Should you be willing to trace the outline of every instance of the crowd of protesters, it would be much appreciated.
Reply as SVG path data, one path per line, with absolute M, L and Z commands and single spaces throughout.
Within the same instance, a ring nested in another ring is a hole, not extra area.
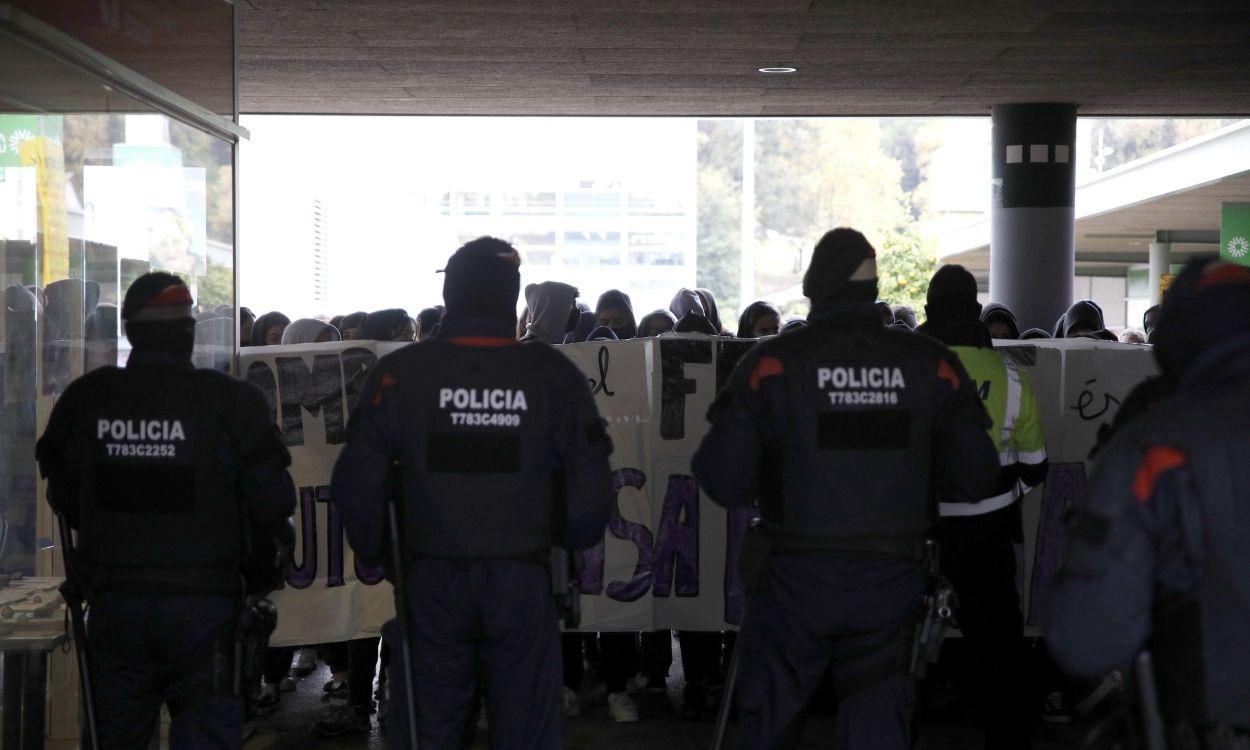
M 588 667 L 601 679 L 610 718 L 620 723 L 639 721 L 638 696 L 666 696 L 676 639 L 685 680 L 678 711 L 684 719 L 711 721 L 715 718 L 735 640 L 733 633 L 660 631 L 644 633 L 565 634 L 563 643 L 566 715 L 575 716 L 582 712 L 580 695 Z M 527 285 L 524 291 L 525 306 L 518 318 L 516 338 L 555 344 L 647 338 L 673 333 L 695 333 L 751 339 L 777 335 L 807 325 L 803 317 L 787 317 L 780 307 L 764 299 L 745 304 L 733 331 L 724 325 L 715 295 L 708 288 L 678 289 L 668 307 L 639 316 L 628 293 L 616 289 L 606 290 L 588 305 L 575 286 L 554 280 Z M 327 665 L 332 675 L 324 686 L 324 698 L 334 704 L 313 727 L 314 733 L 327 737 L 366 733 L 371 727 L 369 716 L 386 700 L 385 671 L 377 672 L 379 655 L 384 666 L 390 658 L 377 637 L 310 648 L 272 649 L 261 699 L 262 709 L 272 711 L 280 705 L 280 693 L 296 689 L 294 679 L 312 674 L 319 659 Z M 241 308 L 239 336 L 244 346 L 292 345 L 355 340 L 414 343 L 436 335 L 444 308 L 437 306 L 423 309 L 415 316 L 400 308 L 337 315 L 325 320 L 302 318 L 293 321 L 277 310 L 257 317 L 246 307 Z M 1118 336 L 1107 329 L 1101 307 L 1089 299 L 1075 302 L 1048 332 L 1035 328 L 1021 332 L 1013 312 L 1002 304 L 985 304 L 980 317 L 993 339 L 1085 338 L 1146 344 L 1158 314 L 1157 305 L 1145 313 L 1142 330 L 1128 329 Z M 877 305 L 885 326 L 925 333 L 914 309 L 880 300 Z

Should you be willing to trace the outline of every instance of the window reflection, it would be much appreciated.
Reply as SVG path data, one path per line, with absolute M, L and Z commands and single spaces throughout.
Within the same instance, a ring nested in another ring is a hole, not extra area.
M 3 365 L 0 382 L 0 571 L 35 573 L 37 488 L 34 444 L 53 404 L 75 378 L 103 366 L 124 365 L 130 350 L 118 314 L 126 287 L 148 270 L 165 270 L 183 277 L 194 294 L 198 322 L 195 364 L 228 370 L 235 340 L 232 145 L 158 114 L 35 115 L 0 113 L 0 286 L 3 290 Z

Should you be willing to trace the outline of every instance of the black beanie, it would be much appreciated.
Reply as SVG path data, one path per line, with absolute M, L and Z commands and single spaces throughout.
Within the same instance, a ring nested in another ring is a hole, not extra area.
M 930 280 L 926 297 L 926 316 L 930 318 L 948 315 L 968 315 L 976 317 L 980 315 L 982 307 L 977 300 L 978 287 L 975 277 L 961 265 L 952 264 L 941 267 Z
M 853 229 L 843 227 L 827 232 L 816 245 L 810 263 L 803 280 L 802 292 L 814 302 L 831 301 L 856 301 L 873 302 L 877 299 L 876 252 L 863 234 Z
M 163 272 L 152 272 L 140 276 L 128 289 L 124 299 L 121 314 L 124 321 L 126 335 L 135 350 L 159 351 L 181 357 L 190 357 L 194 346 L 195 332 L 195 320 L 192 314 L 193 301 L 189 290 L 183 281 L 174 275 Z
M 446 263 L 443 290 L 447 318 L 486 317 L 516 320 L 516 305 L 520 290 L 520 255 L 512 245 L 500 239 L 485 236 L 467 243 L 456 251 Z
M 1250 334 L 1250 268 L 1234 264 L 1211 257 L 1191 259 L 1166 294 L 1152 339 L 1155 354 L 1161 368 L 1168 377 L 1175 379 L 1180 377 L 1187 367 L 1205 351 L 1224 342 L 1231 342 Z

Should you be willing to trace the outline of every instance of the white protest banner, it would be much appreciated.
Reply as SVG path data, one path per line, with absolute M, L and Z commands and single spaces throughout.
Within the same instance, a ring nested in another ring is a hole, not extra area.
M 611 460 L 617 502 L 603 544 L 587 552 L 582 577 L 582 630 L 728 630 L 740 622 L 743 599 L 736 573 L 736 556 L 751 513 L 725 511 L 701 493 L 688 465 L 707 427 L 705 415 L 715 393 L 753 342 L 696 335 L 666 335 L 657 339 L 588 343 L 559 347 L 584 373 L 616 448 Z M 284 588 L 272 595 L 281 612 L 274 645 L 328 642 L 375 634 L 393 611 L 391 591 L 378 570 L 361 569 L 343 539 L 342 524 L 329 501 L 329 477 L 342 443 L 346 421 L 368 367 L 399 344 L 341 343 L 244 349 L 240 372 L 267 393 L 293 459 L 292 472 L 299 495 L 296 554 Z M 1047 434 L 1052 467 L 1046 484 L 1025 498 L 1022 579 L 1030 625 L 1041 623 L 1045 588 L 1054 572 L 1062 542 L 1062 512 L 1084 489 L 1087 456 L 1101 425 L 1109 422 L 1132 386 L 1155 371 L 1150 348 L 1082 340 L 998 343 L 1031 374 Z

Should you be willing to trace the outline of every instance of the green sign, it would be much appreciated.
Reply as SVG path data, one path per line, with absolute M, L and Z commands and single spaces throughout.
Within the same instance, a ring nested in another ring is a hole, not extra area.
M 61 127 L 62 117 L 52 116 L 17 114 L 0 114 L 0 167 L 17 167 L 24 166 L 19 150 L 22 143 L 39 136 L 46 136 L 56 141 L 61 141 Z
M 1250 267 L 1250 203 L 1223 203 L 1222 210 L 1220 245 L 1220 256 L 1225 260 Z

